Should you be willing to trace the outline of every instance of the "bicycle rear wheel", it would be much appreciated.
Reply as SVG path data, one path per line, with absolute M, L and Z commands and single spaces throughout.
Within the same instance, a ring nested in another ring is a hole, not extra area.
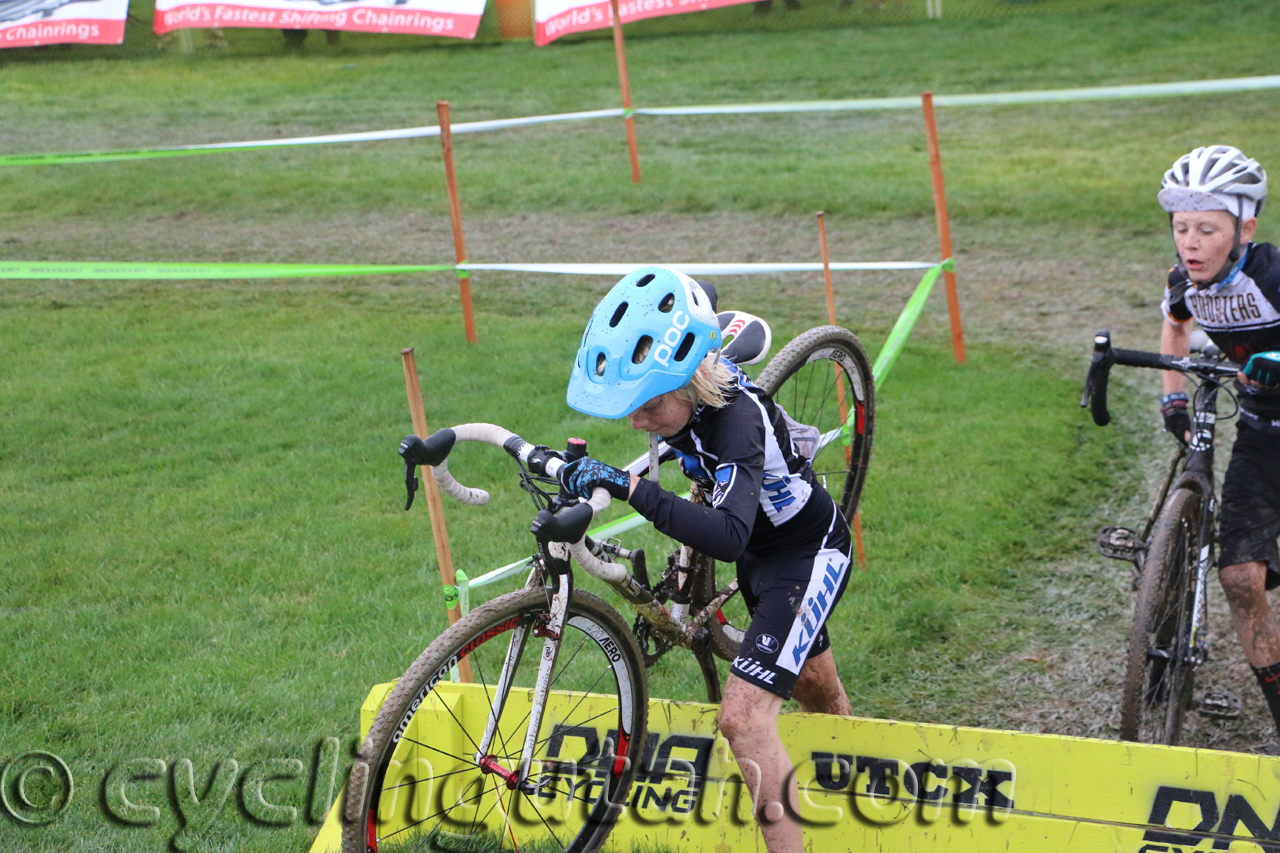
M 864 483 L 871 449 L 874 418 L 874 385 L 870 362 L 862 345 L 852 332 L 836 326 L 822 326 L 808 330 L 791 341 L 772 359 L 756 381 L 796 422 L 817 428 L 825 442 L 811 463 L 818 479 L 851 523 Z M 852 444 L 845 446 L 838 431 L 843 423 L 842 408 L 853 417 L 849 434 Z
M 1157 520 L 1143 571 L 1129 643 L 1121 716 L 1121 738 L 1125 740 L 1176 745 L 1193 689 L 1195 662 L 1192 658 L 1191 627 L 1194 605 L 1196 571 L 1201 547 L 1200 536 L 1203 505 L 1200 495 L 1188 489 L 1177 489 L 1168 499 Z
M 638 764 L 630 755 L 632 744 L 644 745 L 647 729 L 647 691 L 643 663 L 634 639 L 617 612 L 595 596 L 575 590 L 556 662 L 527 790 L 511 787 L 525 740 L 543 640 L 533 635 L 549 618 L 549 593 L 542 588 L 508 593 L 476 609 L 442 634 L 415 661 L 385 699 L 351 771 L 344 814 L 343 852 L 358 853 L 403 849 L 419 851 L 594 850 L 604 842 L 624 803 Z M 497 732 L 484 757 L 478 749 L 507 660 L 514 660 L 510 694 L 498 713 Z M 450 670 L 463 658 L 470 660 L 475 684 L 456 684 L 448 680 Z

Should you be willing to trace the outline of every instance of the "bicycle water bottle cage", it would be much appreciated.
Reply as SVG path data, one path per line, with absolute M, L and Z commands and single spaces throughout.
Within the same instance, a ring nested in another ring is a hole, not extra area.
M 582 539 L 593 520 L 594 511 L 589 504 L 584 502 L 562 508 L 555 512 L 545 509 L 538 512 L 529 531 L 543 541 L 549 542 L 574 543 Z

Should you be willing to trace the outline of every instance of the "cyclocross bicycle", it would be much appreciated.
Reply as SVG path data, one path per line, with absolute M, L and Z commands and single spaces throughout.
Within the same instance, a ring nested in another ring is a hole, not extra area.
M 1207 347 L 1205 359 L 1112 348 L 1108 331 L 1098 331 L 1081 405 L 1089 408 L 1098 426 L 1108 425 L 1107 389 L 1110 367 L 1115 364 L 1178 371 L 1198 382 L 1194 397 L 1192 431 L 1189 444 L 1179 446 L 1142 534 L 1123 527 L 1104 527 L 1098 535 L 1097 548 L 1102 555 L 1134 563 L 1138 594 L 1128 646 L 1121 714 L 1121 739 L 1150 743 L 1177 744 L 1186 711 L 1193 708 L 1209 716 L 1230 717 L 1240 714 L 1239 699 L 1227 693 L 1206 692 L 1197 704 L 1193 700 L 1194 672 L 1208 657 L 1207 614 L 1207 579 L 1214 562 L 1216 498 L 1213 458 L 1218 396 L 1240 367 L 1216 355 L 1216 347 Z
M 657 584 L 651 584 L 642 550 L 628 550 L 615 540 L 599 542 L 584 534 L 610 499 L 601 488 L 586 503 L 560 489 L 557 474 L 567 462 L 587 454 L 586 442 L 571 438 L 563 452 L 532 444 L 498 425 L 468 424 L 401 442 L 411 503 L 416 465 L 428 465 L 444 492 L 465 503 L 484 504 L 488 494 L 461 484 L 449 473 L 447 456 L 457 442 L 478 441 L 501 447 L 516 460 L 519 480 L 537 508 L 531 528 L 537 546 L 526 586 L 478 606 L 432 642 L 387 695 L 351 770 L 344 807 L 343 853 L 397 849 L 458 851 L 522 850 L 591 851 L 603 844 L 625 802 L 647 740 L 647 667 L 676 645 L 691 650 L 700 662 L 710 700 L 719 701 L 720 686 L 712 654 L 733 659 L 741 633 L 724 609 L 737 592 L 737 579 L 718 589 L 712 562 L 683 547 L 674 552 Z M 810 330 L 789 343 L 761 374 L 758 384 L 775 396 L 809 439 L 808 454 L 820 480 L 849 516 L 858 502 L 870 450 L 874 406 L 871 368 L 865 352 L 852 332 L 831 326 Z M 606 601 L 574 587 L 574 563 L 612 588 L 638 613 L 634 631 Z M 475 683 L 452 684 L 449 672 L 466 658 Z

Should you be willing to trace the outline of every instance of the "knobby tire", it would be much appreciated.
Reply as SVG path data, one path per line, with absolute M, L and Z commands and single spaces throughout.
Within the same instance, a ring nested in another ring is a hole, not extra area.
M 431 643 L 389 693 L 362 746 L 350 776 L 344 814 L 342 853 L 371 853 L 384 850 L 461 851 L 476 853 L 527 848 L 584 853 L 602 846 L 624 804 L 639 762 L 630 756 L 631 744 L 642 748 L 646 739 L 648 698 L 643 661 L 635 639 L 617 612 L 601 599 L 577 589 L 573 592 L 535 755 L 537 771 L 529 777 L 544 786 L 529 795 L 506 787 L 501 776 L 481 769 L 475 759 L 510 642 L 518 626 L 535 627 L 548 614 L 549 592 L 537 587 L 505 594 L 475 609 Z M 516 670 L 516 676 L 489 753 L 506 771 L 517 766 L 528 726 L 528 707 L 545 641 L 528 630 Z M 450 704 L 442 689 L 461 656 L 470 660 L 476 685 Z
M 1154 529 L 1140 583 L 1129 644 L 1121 713 L 1121 739 L 1132 741 L 1174 745 L 1179 740 L 1185 713 L 1191 701 L 1195 666 L 1191 658 L 1191 633 L 1197 565 L 1201 548 L 1201 522 L 1204 505 L 1200 494 L 1182 487 L 1174 491 L 1162 509 Z

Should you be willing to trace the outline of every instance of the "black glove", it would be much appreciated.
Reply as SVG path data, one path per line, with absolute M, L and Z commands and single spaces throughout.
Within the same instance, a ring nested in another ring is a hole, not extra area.
M 1280 383 L 1280 352 L 1272 351 L 1253 354 L 1248 360 L 1243 370 L 1244 376 L 1268 388 L 1273 387 Z
M 602 487 L 615 499 L 626 500 L 629 494 L 631 483 L 631 476 L 628 472 L 615 468 L 590 457 L 582 457 L 564 466 L 559 473 L 559 478 L 563 486 L 571 493 L 583 498 L 590 498 L 594 488 Z
M 1160 410 L 1165 422 L 1165 429 L 1169 432 L 1181 443 L 1186 444 L 1186 434 L 1191 430 L 1191 421 L 1188 413 L 1189 399 L 1185 392 L 1175 392 L 1162 396 L 1160 402 Z

